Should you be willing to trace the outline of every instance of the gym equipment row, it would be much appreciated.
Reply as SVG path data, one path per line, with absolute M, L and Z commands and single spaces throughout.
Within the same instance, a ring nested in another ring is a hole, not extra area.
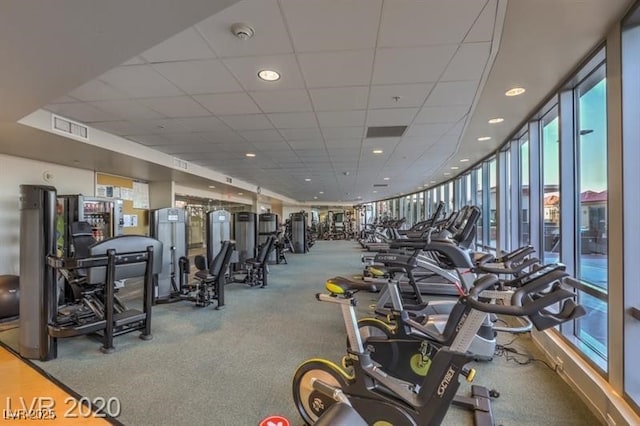
M 151 305 L 189 300 L 199 307 L 213 305 L 218 309 L 225 305 L 224 287 L 233 282 L 242 282 L 252 287 L 266 287 L 268 282 L 268 263 L 277 261 L 273 252 L 277 244 L 278 224 L 277 215 L 263 213 L 259 236 L 256 214 L 244 212 L 231 216 L 227 211 L 214 211 L 207 214 L 207 254 L 194 257 L 196 270 L 191 281 L 191 267 L 187 253 L 187 225 L 185 211 L 176 207 L 151 211 L 151 237 L 135 235 L 117 235 L 106 238 L 95 231 L 96 226 L 104 226 L 107 222 L 78 221 L 77 208 L 70 208 L 71 200 L 80 200 L 81 196 L 58 196 L 54 187 L 34 185 L 21 185 L 20 207 L 21 219 L 20 264 L 21 276 L 0 276 L 0 313 L 3 318 L 19 318 L 19 352 L 23 357 L 47 360 L 57 357 L 57 339 L 89 334 L 100 335 L 102 342 L 101 350 L 106 353 L 114 351 L 114 336 L 140 330 L 140 339 L 151 340 Z M 138 309 L 127 307 L 121 297 L 127 279 L 142 278 L 142 306 Z M 107 207 L 91 210 L 91 214 L 107 214 Z M 118 234 L 117 224 L 109 220 Z

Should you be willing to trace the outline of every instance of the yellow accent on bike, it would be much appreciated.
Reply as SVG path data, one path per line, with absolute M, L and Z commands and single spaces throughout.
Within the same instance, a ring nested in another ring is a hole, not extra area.
M 326 288 L 330 293 L 335 294 L 344 294 L 344 290 L 339 286 L 330 282 L 326 282 L 325 285 Z
M 472 382 L 474 379 L 477 371 L 473 368 L 472 367 L 469 371 L 469 372 L 466 377 L 466 379 L 468 382 Z
M 367 325 L 366 322 L 372 322 L 377 324 L 382 328 L 384 328 L 391 333 L 395 331 L 396 327 L 396 326 L 383 321 L 377 318 L 366 317 L 359 320 L 358 321 L 358 326 L 359 326 Z
M 296 368 L 296 372 L 300 368 L 305 364 L 312 362 L 317 362 L 322 363 L 326 365 L 330 368 L 337 372 L 344 377 L 346 381 L 351 381 L 355 379 L 355 375 L 347 373 L 344 369 L 331 361 L 325 359 L 317 358 L 313 358 L 305 361 Z
M 385 272 L 373 267 L 369 267 L 368 271 L 373 275 L 376 276 L 381 277 L 385 275 Z
M 427 357 L 423 357 L 422 354 L 414 354 L 410 360 L 410 366 L 413 372 L 418 375 L 422 376 L 426 376 L 428 372 L 431 365 L 431 359 Z

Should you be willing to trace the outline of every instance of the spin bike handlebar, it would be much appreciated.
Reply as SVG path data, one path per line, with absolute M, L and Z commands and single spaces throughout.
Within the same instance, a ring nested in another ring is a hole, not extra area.
M 464 300 L 467 305 L 474 309 L 482 312 L 520 317 L 525 316 L 529 317 L 538 330 L 542 330 L 582 316 L 586 313 L 583 307 L 574 302 L 575 293 L 563 288 L 562 283 L 570 285 L 572 281 L 566 279 L 569 275 L 564 271 L 557 269 L 531 280 L 516 291 L 511 298 L 511 305 L 500 305 L 479 301 L 478 297 L 482 291 L 497 285 L 498 279 L 494 276 L 487 276 L 477 280 L 477 284 L 470 290 L 469 294 Z M 546 309 L 559 302 L 559 308 L 557 312 Z

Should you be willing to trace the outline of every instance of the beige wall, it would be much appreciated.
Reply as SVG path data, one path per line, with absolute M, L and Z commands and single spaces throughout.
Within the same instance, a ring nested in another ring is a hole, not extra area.
M 94 171 L 79 169 L 62 166 L 0 154 L 0 177 L 0 274 L 19 274 L 19 232 L 20 222 L 19 197 L 21 184 L 32 184 L 55 186 L 59 194 L 81 194 L 89 196 L 94 196 Z

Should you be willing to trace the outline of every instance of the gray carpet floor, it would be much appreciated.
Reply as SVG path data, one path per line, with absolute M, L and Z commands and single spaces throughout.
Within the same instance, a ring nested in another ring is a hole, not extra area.
M 345 333 L 339 309 L 336 305 L 316 302 L 313 294 L 324 291 L 324 279 L 336 275 L 354 275 L 361 270 L 360 253 L 353 241 L 319 241 L 307 255 L 288 254 L 289 265 L 272 265 L 268 288 L 260 289 L 234 283 L 226 287 L 226 308 L 219 311 L 209 308 L 197 308 L 187 302 L 156 306 L 153 310 L 153 341 L 141 341 L 134 332 L 115 338 L 116 352 L 107 356 L 99 352 L 99 343 L 88 337 L 60 340 L 58 359 L 47 362 L 36 362 L 40 367 L 80 394 L 90 398 L 119 398 L 123 410 L 117 420 L 128 425 L 255 425 L 266 416 L 277 414 L 287 417 L 294 426 L 302 423 L 292 401 L 291 380 L 296 367 L 307 358 L 322 357 L 338 362 L 345 352 Z M 474 383 L 499 390 L 501 395 L 493 404 L 497 425 L 592 425 L 600 424 L 587 407 L 561 379 L 540 361 L 522 365 L 497 356 L 492 362 L 477 364 L 478 374 Z M 473 425 L 472 415 L 452 406 L 445 419 L 444 425 Z M 542 357 L 526 335 L 517 339 L 512 345 L 536 358 Z M 366 307 L 376 299 L 374 295 L 360 293 L 359 297 L 360 315 L 366 315 Z M 11 346 L 16 345 L 17 329 L 0 332 L 0 339 Z M 499 336 L 502 342 L 511 342 L 512 336 Z M 459 389 L 464 393 L 469 387 L 464 382 Z

